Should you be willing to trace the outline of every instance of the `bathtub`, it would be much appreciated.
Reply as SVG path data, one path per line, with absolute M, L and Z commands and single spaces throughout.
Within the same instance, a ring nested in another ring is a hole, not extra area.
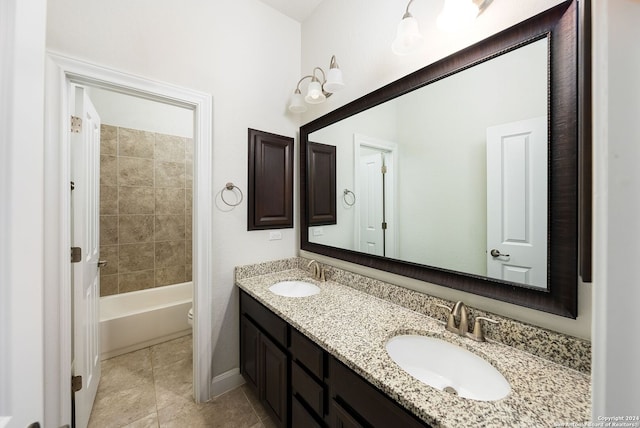
M 185 283 L 103 297 L 100 300 L 100 331 L 101 359 L 105 359 L 147 347 L 191 333 L 192 329 L 187 320 L 187 314 L 192 304 L 192 282 Z

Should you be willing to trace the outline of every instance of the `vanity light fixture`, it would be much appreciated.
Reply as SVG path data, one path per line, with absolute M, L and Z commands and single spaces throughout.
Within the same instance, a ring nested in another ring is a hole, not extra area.
M 345 85 L 343 80 L 342 73 L 336 61 L 335 54 L 331 58 L 328 74 L 325 75 L 323 69 L 319 67 L 314 68 L 311 75 L 306 75 L 299 80 L 290 101 L 289 110 L 294 113 L 300 113 L 308 110 L 305 102 L 309 104 L 318 104 L 323 102 L 334 93 L 342 89 Z M 305 79 L 311 79 L 308 85 L 306 95 L 303 97 L 300 86 Z M 316 73 L 317 71 L 321 76 L 321 80 Z
M 479 15 L 485 10 L 492 0 L 445 0 L 443 8 L 437 19 L 437 25 L 441 30 L 448 31 L 454 31 L 470 24 Z M 400 55 L 406 55 L 415 52 L 423 44 L 424 38 L 420 32 L 417 20 L 412 15 L 409 11 L 409 7 L 414 0 L 410 0 L 407 5 L 405 13 L 400 23 L 398 24 L 396 36 L 392 44 L 392 49 L 395 54 Z

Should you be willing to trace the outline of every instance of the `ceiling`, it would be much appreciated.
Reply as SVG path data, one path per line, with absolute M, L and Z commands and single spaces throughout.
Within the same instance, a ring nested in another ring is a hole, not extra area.
M 315 9 L 323 0 L 259 0 L 284 14 L 299 22 L 303 22 L 308 16 L 310 16 Z

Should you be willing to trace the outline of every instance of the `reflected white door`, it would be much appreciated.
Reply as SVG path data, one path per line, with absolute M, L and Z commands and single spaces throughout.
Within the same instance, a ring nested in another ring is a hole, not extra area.
M 487 128 L 487 272 L 489 277 L 497 278 L 538 287 L 547 288 L 547 156 L 548 150 L 546 118 L 542 117 Z
M 360 157 L 359 178 L 360 192 L 361 196 L 359 200 L 360 220 L 360 251 L 370 254 L 383 256 L 384 252 L 384 240 L 382 227 L 383 219 L 383 178 L 382 174 L 383 160 L 383 153 L 373 153 L 375 154 L 364 155 Z
M 99 324 L 99 304 L 100 290 L 98 261 L 99 255 L 99 169 L 100 147 L 100 118 L 83 88 L 79 87 L 72 87 L 73 94 L 70 98 L 74 104 L 72 110 L 75 116 L 81 119 L 81 130 L 77 133 L 72 132 L 71 143 L 71 175 L 75 188 L 72 192 L 71 200 L 72 224 L 72 247 L 81 247 L 81 261 L 72 265 L 74 317 L 74 357 L 73 370 L 74 376 L 82 376 L 82 389 L 75 393 L 75 409 L 76 427 L 83 428 L 87 426 L 100 379 Z

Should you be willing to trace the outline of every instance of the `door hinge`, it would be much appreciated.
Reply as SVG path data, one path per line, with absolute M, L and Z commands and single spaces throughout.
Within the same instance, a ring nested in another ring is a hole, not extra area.
M 71 247 L 71 263 L 77 263 L 81 261 L 82 257 L 81 248 L 79 247 Z
M 387 222 L 382 222 L 382 226 L 381 224 L 382 230 L 386 230 L 387 228 Z
M 72 180 L 70 183 L 70 185 L 71 191 L 75 190 L 75 184 Z
M 387 172 L 387 167 L 386 165 L 382 165 L 381 169 L 381 173 L 384 174 L 388 173 Z
M 82 129 L 82 119 L 79 117 L 75 116 L 71 116 L 71 127 L 70 129 L 72 133 L 80 133 Z
M 72 392 L 74 393 L 80 391 L 82 388 L 82 376 L 72 376 L 71 383 Z

